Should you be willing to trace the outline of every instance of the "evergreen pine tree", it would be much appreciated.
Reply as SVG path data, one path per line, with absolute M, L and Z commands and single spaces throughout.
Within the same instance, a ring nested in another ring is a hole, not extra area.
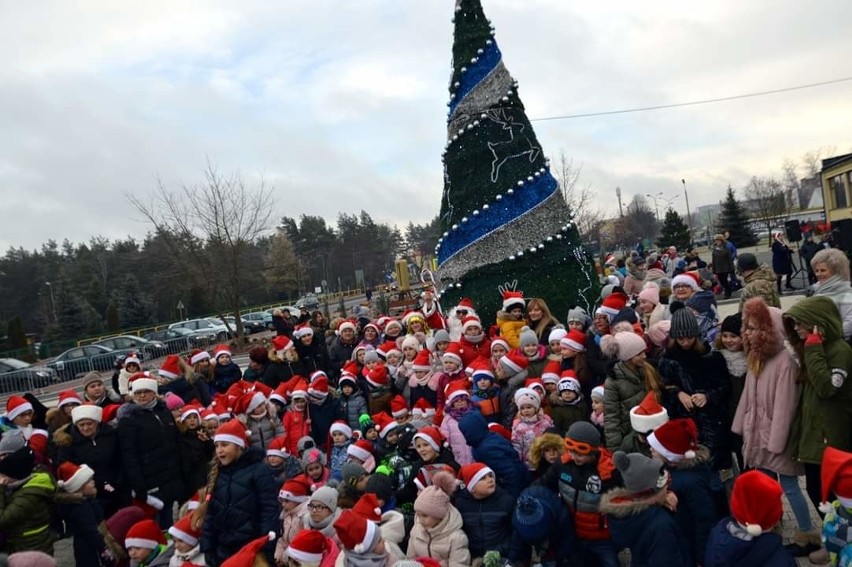
M 127 274 L 116 291 L 113 300 L 117 308 L 121 327 L 126 328 L 142 327 L 155 323 L 155 304 L 148 294 L 143 292 L 136 277 L 132 274 Z
M 688 228 L 681 216 L 670 207 L 666 212 L 662 226 L 660 230 L 660 235 L 656 241 L 656 245 L 661 248 L 671 246 L 675 246 L 679 250 L 685 250 L 689 247 L 690 241 Z
M 730 240 L 737 248 L 741 248 L 755 245 L 759 241 L 751 227 L 749 217 L 745 209 L 742 205 L 735 197 L 733 188 L 729 185 L 726 195 L 726 199 L 722 204 L 721 211 L 716 220 L 716 224 L 719 232 L 729 231 Z
M 480 0 L 458 0 L 456 6 L 448 124 L 448 140 L 443 154 L 444 184 L 440 215 L 442 235 L 437 246 L 439 288 L 444 306 L 453 305 L 463 296 L 470 297 L 487 326 L 502 303 L 497 286 L 517 279 L 517 287 L 528 297 L 545 298 L 552 312 L 560 318 L 575 304 L 590 311 L 597 284 L 588 254 L 582 245 L 573 217 L 554 178 L 518 95 L 517 85 L 504 65 L 490 23 L 485 17 Z

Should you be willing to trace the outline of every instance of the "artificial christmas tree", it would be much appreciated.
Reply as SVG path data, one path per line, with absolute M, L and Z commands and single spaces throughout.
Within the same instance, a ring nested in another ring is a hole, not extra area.
M 589 255 L 582 245 L 570 211 L 553 176 L 518 95 L 517 84 L 504 65 L 490 22 L 486 19 L 479 0 L 459 0 L 456 5 L 453 53 L 453 70 L 450 86 L 447 145 L 443 154 L 444 186 L 440 216 L 443 234 L 436 249 L 438 260 L 438 286 L 444 305 L 454 305 L 462 296 L 471 297 L 485 324 L 493 320 L 502 300 L 496 287 L 515 280 L 526 298 L 539 297 L 545 299 L 556 317 L 563 318 L 571 306 L 579 305 L 589 311 L 598 286 Z

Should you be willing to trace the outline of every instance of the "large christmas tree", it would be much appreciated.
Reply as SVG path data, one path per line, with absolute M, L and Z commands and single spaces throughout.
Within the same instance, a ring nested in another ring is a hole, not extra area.
M 497 286 L 514 281 L 527 298 L 538 297 L 545 299 L 554 315 L 563 321 L 569 308 L 578 305 L 590 310 L 597 286 L 589 255 L 582 246 L 576 226 L 531 125 L 519 96 L 516 82 L 505 67 L 489 21 L 485 17 L 480 0 L 460 0 L 456 3 L 453 55 L 448 121 L 448 138 L 443 156 L 444 182 L 440 219 L 443 234 L 436 249 L 439 264 L 438 285 L 443 306 L 455 305 L 460 297 L 470 297 L 486 323 L 491 322 L 502 301 Z

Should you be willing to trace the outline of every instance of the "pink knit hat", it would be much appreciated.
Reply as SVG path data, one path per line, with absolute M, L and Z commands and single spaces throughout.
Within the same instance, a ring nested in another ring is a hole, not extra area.
M 457 482 L 453 474 L 443 471 L 438 471 L 432 478 L 432 484 L 421 491 L 414 503 L 414 511 L 432 517 L 442 519 L 447 515 L 450 505 L 450 495 L 454 492 L 457 487 Z
M 640 293 L 639 292 L 638 297 L 641 301 L 643 299 L 652 303 L 655 305 L 658 305 L 660 301 L 659 292 L 659 287 L 655 284 L 646 284 Z
M 643 338 L 633 332 L 626 332 L 622 331 L 612 335 L 606 335 L 602 337 L 600 346 L 603 353 L 608 356 L 613 357 L 617 356 L 620 361 L 626 361 L 643 352 L 646 348 L 646 344 Z
M 665 346 L 669 336 L 669 332 L 671 325 L 671 320 L 663 320 L 654 323 L 649 328 L 647 334 L 653 344 L 659 347 Z

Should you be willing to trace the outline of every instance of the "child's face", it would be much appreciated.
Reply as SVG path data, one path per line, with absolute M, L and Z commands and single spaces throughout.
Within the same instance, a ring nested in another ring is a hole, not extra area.
M 424 332 L 423 326 L 419 321 L 415 321 L 411 323 L 410 329 L 412 333 Z
M 422 439 L 418 438 L 414 442 L 414 448 L 422 460 L 427 463 L 432 462 L 438 455 L 437 451 L 428 443 Z
M 425 529 L 430 529 L 436 526 L 440 523 L 441 519 L 430 516 L 417 512 L 416 515 L 416 519 Z
M 742 338 L 734 333 L 727 332 L 723 332 L 721 336 L 722 343 L 727 350 L 732 351 L 739 351 L 743 349 L 742 342 Z
M 484 391 L 490 388 L 492 384 L 492 381 L 486 378 L 482 378 L 477 381 L 476 385 L 479 390 L 483 390 Z
M 306 346 L 310 345 L 312 341 L 313 337 L 313 335 L 308 334 L 310 335 L 302 336 L 300 339 L 301 343 Z
M 399 366 L 403 360 L 402 355 L 394 352 L 387 355 L 387 363 L 392 366 Z
M 133 547 L 128 547 L 127 552 L 131 560 L 137 564 L 143 564 L 145 560 L 152 552 L 152 550 L 144 548 L 132 546 Z
M 554 354 L 561 354 L 562 350 L 561 346 L 560 341 L 550 341 L 549 344 L 549 348 L 551 353 Z
M 33 419 L 34 413 L 32 410 L 28 410 L 15 417 L 12 421 L 15 426 L 20 427 L 26 427 L 30 425 Z
M 262 403 L 251 413 L 251 417 L 256 419 L 260 419 L 267 414 L 268 410 L 266 403 Z
M 641 312 L 645 314 L 650 314 L 654 310 L 655 306 L 652 302 L 645 299 L 640 298 L 638 305 Z
M 365 434 L 365 438 L 370 441 L 375 441 L 378 437 L 378 433 L 376 429 L 372 427 L 367 430 Z
M 524 404 L 519 407 L 519 413 L 522 417 L 526 418 L 530 418 L 535 416 L 538 410 L 534 405 L 528 404 Z
M 71 416 L 72 410 L 80 404 L 73 403 L 69 403 L 62 406 L 63 411 L 66 416 Z
M 205 430 L 209 431 L 215 432 L 215 429 L 217 429 L 219 424 L 217 419 L 210 419 L 205 421 Z M 209 436 L 212 438 L 212 435 Z
M 469 405 L 469 398 L 464 395 L 460 395 L 453 399 L 452 407 L 459 410 L 467 408 Z
M 445 373 L 452 374 L 458 371 L 459 365 L 455 361 L 449 360 L 443 360 L 442 363 Z
M 183 422 L 186 428 L 190 430 L 196 430 L 199 425 L 199 417 L 193 413 L 188 416 Z
M 687 350 L 692 348 L 696 341 L 696 337 L 681 337 L 676 339 L 677 344 L 683 349 Z
M 527 357 L 532 357 L 536 355 L 538 351 L 538 345 L 536 344 L 533 344 L 529 345 L 525 345 L 523 348 L 524 355 Z
M 509 312 L 509 314 L 517 320 L 520 320 L 523 316 L 523 309 L 520 307 L 513 307 Z
M 604 405 L 603 400 L 596 398 L 592 398 L 591 405 L 593 411 L 597 414 L 601 414 L 604 410 Z
M 409 361 L 413 361 L 417 354 L 417 350 L 413 347 L 409 346 L 405 346 L 403 349 L 403 353 L 405 357 L 405 360 Z
M 570 452 L 573 462 L 579 466 L 581 466 L 595 462 L 595 454 L 593 453 L 582 455 L 578 453 L 572 451 Z
M 496 489 L 496 480 L 493 473 L 488 473 L 479 480 L 474 486 L 470 494 L 476 499 L 484 499 L 493 495 Z
M 565 401 L 570 402 L 574 402 L 577 398 L 577 393 L 571 390 L 564 390 L 560 392 L 560 398 Z
M 348 397 L 352 395 L 354 391 L 354 387 L 349 382 L 345 382 L 343 386 L 341 386 L 341 390 L 344 396 Z
M 437 352 L 441 353 L 445 352 L 446 348 L 450 345 L 449 341 L 441 341 L 437 343 L 436 344 L 436 348 Z
M 545 461 L 551 464 L 555 463 L 559 457 L 559 451 L 554 448 L 548 448 L 544 450 L 543 456 Z
M 628 360 L 629 363 L 636 367 L 640 367 L 644 366 L 646 359 L 646 355 L 644 351 L 643 351 Z
M 385 437 L 386 443 L 389 445 L 394 445 L 398 442 L 399 438 L 399 431 L 396 427 L 389 431 L 388 431 Z
M 174 542 L 176 551 L 184 554 L 192 550 L 195 547 L 179 539 L 174 538 Z
M 467 329 L 464 330 L 464 335 L 468 337 L 477 337 L 482 334 L 482 328 L 477 325 L 469 325 Z
M 300 503 L 289 500 L 285 500 L 279 499 L 279 503 L 281 507 L 285 512 L 289 512 L 298 507 Z
M 221 355 L 216 358 L 217 364 L 222 365 L 227 365 L 231 362 L 231 358 L 230 355 L 224 354 Z
M 411 414 L 409 413 L 405 413 L 405 414 L 394 418 L 396 423 L 401 425 L 406 423 L 410 420 Z
M 427 376 L 429 372 L 430 371 L 426 371 L 416 370 L 414 372 L 415 377 L 419 380 L 421 380 Z
M 574 350 L 569 347 L 562 345 L 561 346 L 561 354 L 563 359 L 573 358 L 577 355 L 577 351 Z
M 358 363 L 363 365 L 366 352 L 364 349 L 359 349 L 358 354 L 357 352 L 356 358 Z
M 572 330 L 576 330 L 583 331 L 583 323 L 579 321 L 569 321 L 567 324 L 567 328 L 569 331 Z
M 225 466 L 229 465 L 238 459 L 241 454 L 242 454 L 243 450 L 239 445 L 225 441 L 215 441 L 215 453 L 220 465 Z
M 507 350 L 502 344 L 498 344 L 491 347 L 492 358 L 499 358 L 507 354 Z
M 266 461 L 271 467 L 276 468 L 282 466 L 284 462 L 284 459 L 278 456 L 267 456 Z
M 545 381 L 544 386 L 545 389 L 548 394 L 553 393 L 557 391 L 557 384 L 550 382 L 546 382 Z
M 305 471 L 307 476 L 313 480 L 318 480 L 322 477 L 323 471 L 323 466 L 318 463 L 311 463 L 306 467 Z
M 331 435 L 332 440 L 335 445 L 342 445 L 348 439 L 343 432 L 337 431 L 333 431 Z

